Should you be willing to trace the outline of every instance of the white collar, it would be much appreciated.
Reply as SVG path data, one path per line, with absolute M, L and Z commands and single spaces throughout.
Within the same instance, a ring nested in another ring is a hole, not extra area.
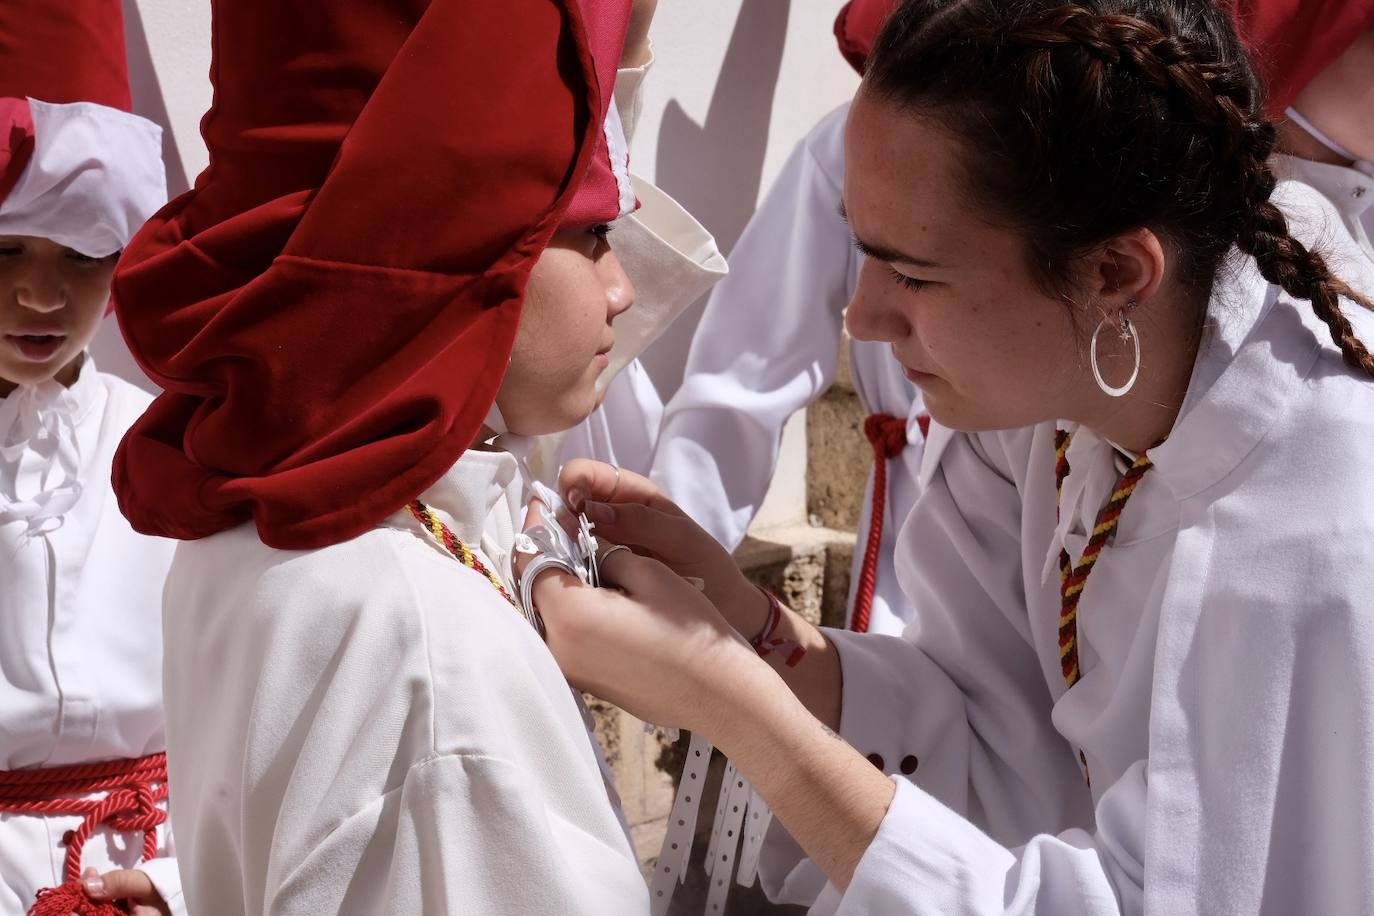
M 1312 187 L 1328 199 L 1348 225 L 1357 223 L 1374 202 L 1374 175 L 1353 167 L 1321 162 L 1287 154 L 1280 154 L 1275 157 L 1281 176 L 1296 179 Z
M 76 380 L 69 388 L 53 380 L 36 385 L 21 386 L 0 401 L 0 524 L 20 520 L 28 521 L 28 533 L 48 529 L 74 506 L 82 493 L 82 454 L 77 429 L 98 403 L 101 387 L 93 359 L 87 353 Z

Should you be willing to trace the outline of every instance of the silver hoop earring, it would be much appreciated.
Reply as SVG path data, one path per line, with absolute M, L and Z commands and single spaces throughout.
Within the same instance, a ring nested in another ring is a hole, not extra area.
M 1100 389 L 1109 396 L 1116 398 L 1123 397 L 1131 391 L 1138 379 L 1141 365 L 1141 346 L 1139 337 L 1127 311 L 1137 306 L 1134 301 L 1121 310 L 1117 319 L 1104 318 L 1095 329 L 1090 346 L 1090 363 L 1095 380 Z M 1103 330 L 1111 326 L 1118 332 L 1123 343 L 1132 342 L 1134 349 L 1134 367 L 1129 379 L 1121 386 L 1111 386 L 1104 378 L 1100 369 L 1098 359 L 1098 343 Z

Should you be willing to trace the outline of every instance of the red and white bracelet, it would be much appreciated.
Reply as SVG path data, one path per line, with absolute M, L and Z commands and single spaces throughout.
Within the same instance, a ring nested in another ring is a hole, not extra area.
M 772 654 L 779 653 L 785 656 L 784 664 L 788 667 L 795 667 L 806 654 L 806 650 L 796 641 L 779 638 L 775 634 L 783 619 L 783 609 L 780 601 L 773 593 L 760 587 L 761 591 L 769 601 L 769 612 L 764 626 L 760 633 L 749 643 L 761 658 L 767 659 Z

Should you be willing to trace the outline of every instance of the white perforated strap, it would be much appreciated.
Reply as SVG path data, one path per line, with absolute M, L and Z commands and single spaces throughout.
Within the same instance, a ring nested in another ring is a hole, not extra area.
M 741 836 L 752 790 L 751 786 L 734 767 L 727 768 L 720 792 L 726 799 L 717 831 L 718 839 L 713 859 L 706 910 L 707 916 L 720 916 L 725 912 L 741 844 Z
M 678 790 L 670 815 L 668 828 L 651 883 L 651 913 L 655 916 L 666 916 L 677 885 L 685 880 L 700 806 L 701 795 L 714 749 L 712 745 L 702 737 L 694 733 L 689 743 L 686 761 Z
M 748 887 L 753 885 L 757 879 L 759 862 L 764 838 L 771 823 L 772 813 L 756 790 L 752 790 L 749 802 L 749 806 L 745 824 L 738 870 L 738 882 L 741 886 Z

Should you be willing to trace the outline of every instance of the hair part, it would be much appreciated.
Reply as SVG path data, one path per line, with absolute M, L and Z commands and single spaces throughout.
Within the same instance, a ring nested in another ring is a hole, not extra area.
M 1022 233 L 1029 265 L 1044 289 L 1068 296 L 1076 262 L 1121 234 L 1144 226 L 1175 250 L 1179 282 L 1189 289 L 1209 296 L 1224 261 L 1234 247 L 1254 258 L 1266 280 L 1311 303 L 1349 365 L 1374 379 L 1374 359 L 1340 309 L 1342 295 L 1369 309 L 1372 304 L 1335 276 L 1322 256 L 1293 237 L 1283 212 L 1270 200 L 1277 181 L 1268 161 L 1277 143 L 1277 130 L 1264 114 L 1264 94 L 1227 10 L 1211 0 L 909 0 L 889 19 L 869 60 L 863 86 L 877 97 L 935 119 L 966 145 L 966 190 L 992 218 Z

